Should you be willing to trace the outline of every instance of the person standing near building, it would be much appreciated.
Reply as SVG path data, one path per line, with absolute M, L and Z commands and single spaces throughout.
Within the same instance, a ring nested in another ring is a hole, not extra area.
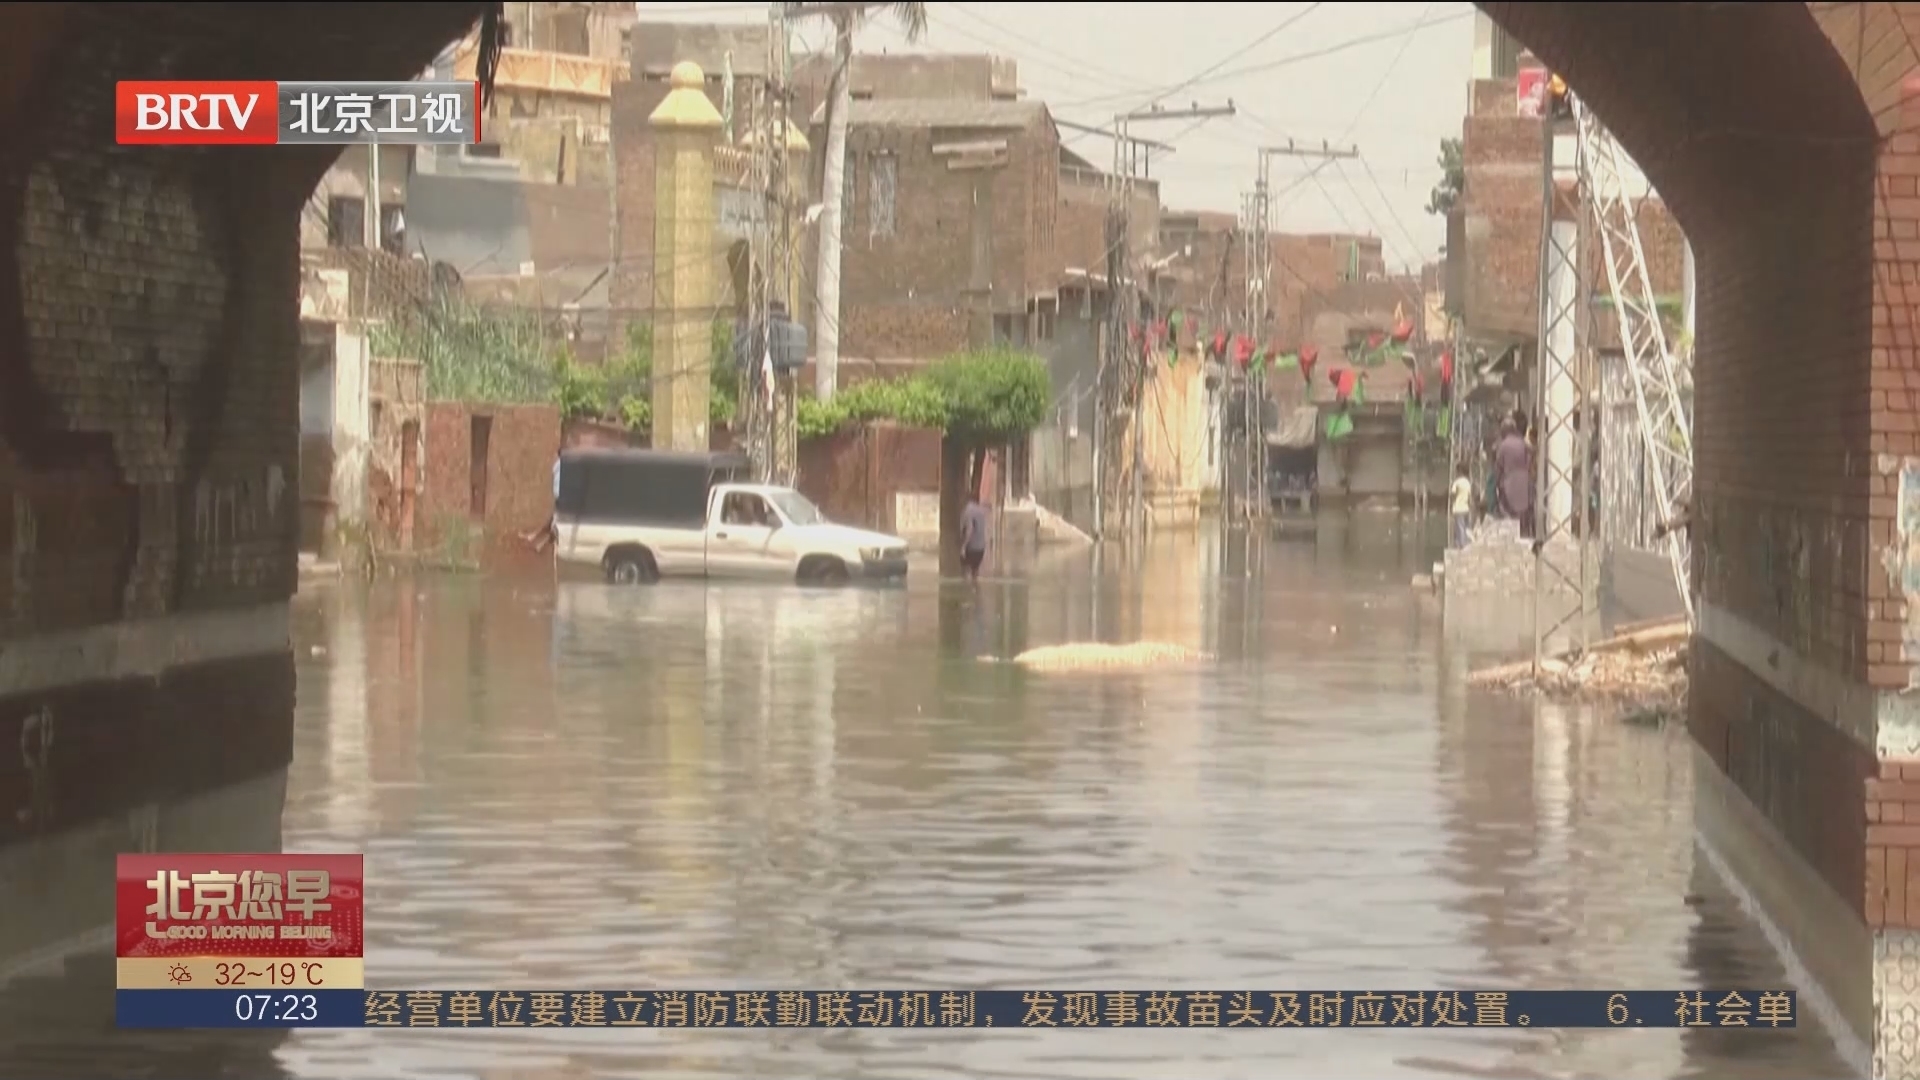
M 1473 488 L 1467 464 L 1461 463 L 1457 468 L 1455 477 L 1450 488 L 1450 509 L 1452 529 L 1452 546 L 1457 549 L 1466 547 L 1471 525 L 1473 501 Z
M 1501 438 L 1495 449 L 1495 467 L 1499 497 L 1503 514 L 1519 521 L 1521 538 L 1534 539 L 1532 448 L 1522 436 L 1514 421 L 1509 420 L 1502 424 Z
M 960 520 L 960 536 L 963 566 L 969 582 L 977 584 L 980 569 L 984 561 L 987 544 L 987 514 L 977 492 L 971 494 Z

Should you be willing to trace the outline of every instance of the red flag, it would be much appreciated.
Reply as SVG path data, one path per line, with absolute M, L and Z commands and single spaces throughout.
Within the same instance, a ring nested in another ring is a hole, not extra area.
M 1306 345 L 1301 348 L 1299 353 L 1300 361 L 1300 368 L 1304 382 L 1310 384 L 1313 371 L 1317 362 L 1319 351 L 1316 346 Z
M 1454 359 L 1452 349 L 1447 349 L 1442 352 L 1440 359 L 1440 380 L 1443 387 L 1450 386 L 1453 380 L 1454 372 Z
M 1350 368 L 1328 373 L 1336 388 L 1336 400 L 1345 401 L 1351 397 L 1357 384 L 1357 372 Z
M 1369 335 L 1366 341 L 1366 351 L 1370 353 L 1379 351 L 1384 345 L 1386 340 L 1384 335 L 1377 333 Z
M 1226 358 L 1228 342 L 1228 334 L 1222 330 L 1215 332 L 1208 349 L 1209 357 L 1216 362 L 1224 363 Z
M 1252 340 L 1243 335 L 1237 335 L 1234 339 L 1234 362 L 1243 369 L 1248 366 L 1253 354 L 1254 348 Z
M 1413 337 L 1414 328 L 1412 322 L 1403 318 L 1397 321 L 1392 332 L 1392 339 L 1397 344 L 1405 344 Z

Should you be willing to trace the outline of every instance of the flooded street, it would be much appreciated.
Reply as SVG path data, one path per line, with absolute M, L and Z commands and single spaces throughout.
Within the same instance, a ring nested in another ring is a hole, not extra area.
M 1692 749 L 1683 729 L 1633 727 L 1605 715 L 1465 692 L 1471 643 L 1442 638 L 1436 604 L 1406 583 L 1430 557 L 1392 539 L 1325 533 L 1248 552 L 1214 543 L 1159 544 L 1137 568 L 1067 555 L 966 588 L 922 579 L 899 591 L 816 591 L 764 586 L 512 584 L 465 576 L 309 586 L 295 602 L 299 703 L 292 768 L 165 812 L 154 850 L 365 851 L 369 877 L 367 982 L 377 988 L 1642 989 L 1787 985 L 1775 953 L 1693 846 Z M 124 1032 L 111 1029 L 113 963 L 107 950 L 0 987 L 0 1075 L 42 1077 L 551 1080 L 564 1077 L 1247 1078 L 1328 1076 L 1821 1078 L 1850 1075 L 1809 1010 L 1797 1031 L 760 1031 L 589 1030 Z M 1093 638 L 1168 641 L 1218 654 L 1199 670 L 1056 676 L 974 658 Z
M 1418 555 L 1326 546 L 1323 536 L 1247 554 L 1214 542 L 1159 545 L 1137 569 L 1067 556 L 966 589 L 920 580 L 904 591 L 819 592 L 751 586 L 508 585 L 461 577 L 309 590 L 296 605 L 301 705 L 284 832 L 290 850 L 365 850 L 369 869 L 369 985 L 399 987 L 716 987 L 1645 988 L 1784 984 L 1777 959 L 1692 849 L 1690 751 L 1684 731 L 1637 729 L 1591 713 L 1466 695 L 1467 652 L 1440 639 L 1436 605 L 1407 588 Z M 1817 1023 L 1795 1032 L 1233 1033 L 603 1032 L 301 1032 L 280 1046 L 279 1063 L 294 1077 L 750 1076 L 1115 1078 L 1355 1075 L 1800 1077 L 1845 1075 Z M 1219 654 L 1204 671 L 1042 677 L 971 657 L 1089 638 L 1170 640 Z

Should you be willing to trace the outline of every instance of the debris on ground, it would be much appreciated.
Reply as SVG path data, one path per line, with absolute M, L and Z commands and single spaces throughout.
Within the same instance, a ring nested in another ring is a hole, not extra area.
M 1680 622 L 1638 630 L 1542 660 L 1537 667 L 1529 660 L 1471 673 L 1469 685 L 1512 692 L 1533 692 L 1560 699 L 1607 700 L 1629 706 L 1623 719 L 1655 725 L 1682 711 L 1687 691 L 1687 626 Z
M 1007 661 L 1032 671 L 1065 672 L 1124 670 L 1197 662 L 1212 659 L 1206 654 L 1173 643 L 1144 641 L 1125 644 L 1078 642 L 1032 648 Z

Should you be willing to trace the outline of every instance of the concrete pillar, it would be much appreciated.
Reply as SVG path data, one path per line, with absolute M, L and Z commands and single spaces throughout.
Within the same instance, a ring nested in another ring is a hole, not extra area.
M 797 126 L 788 121 L 785 126 L 786 174 L 787 235 L 790 241 L 786 248 L 786 265 L 779 269 L 777 277 L 790 317 L 797 319 L 802 317 L 803 280 L 801 254 L 806 250 L 803 211 L 807 203 L 806 179 L 808 175 L 811 150 L 809 141 Z
M 714 189 L 714 152 L 722 133 L 723 118 L 704 92 L 705 76 L 698 64 L 677 63 L 670 74 L 670 92 L 649 117 L 656 144 L 653 313 L 652 431 L 655 449 L 702 451 L 709 449 L 709 424 L 712 323 L 716 315 L 719 263 Z
M 337 322 L 334 327 L 331 446 L 334 452 L 328 495 L 333 505 L 333 521 L 323 541 L 323 552 L 330 545 L 335 559 L 363 554 L 355 549 L 365 537 L 366 491 L 371 421 L 369 341 L 362 326 Z
M 1693 248 L 1691 241 L 1683 241 L 1683 329 L 1690 341 L 1695 331 L 1696 293 L 1696 266 Z
M 1539 501 L 1543 515 L 1540 536 L 1564 529 L 1571 523 L 1574 498 L 1575 435 L 1570 424 L 1577 402 L 1575 355 L 1577 347 L 1575 318 L 1569 317 L 1554 321 L 1542 346 L 1542 363 L 1538 367 L 1545 382 L 1543 415 L 1534 418 L 1539 431 L 1545 435 L 1546 485 Z M 1557 219 L 1552 225 L 1553 235 L 1550 252 L 1565 252 L 1568 258 L 1556 258 L 1548 270 L 1545 301 L 1550 312 L 1571 312 L 1578 301 L 1578 222 Z

